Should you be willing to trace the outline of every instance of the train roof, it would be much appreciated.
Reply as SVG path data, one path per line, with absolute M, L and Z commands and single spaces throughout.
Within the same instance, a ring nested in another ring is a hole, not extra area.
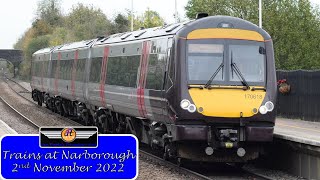
M 152 37 L 159 37 L 163 36 L 176 34 L 176 32 L 180 30 L 186 23 L 190 22 L 191 21 L 187 21 L 183 23 L 181 23 L 171 24 L 157 27 L 145 29 L 141 29 L 136 31 L 128 32 L 113 34 L 109 36 L 104 37 L 100 37 L 93 39 L 89 40 L 85 40 L 77 42 L 69 43 L 54 47 L 41 49 L 35 52 L 34 55 L 39 54 L 45 53 L 49 53 L 52 51 L 59 51 L 89 47 L 93 45 L 108 44 L 123 42 L 149 38 Z
M 95 45 L 104 44 L 109 44 L 136 40 L 145 39 L 153 37 L 158 37 L 172 35 L 176 34 L 185 24 L 191 22 L 189 21 L 185 21 L 187 22 L 172 24 L 167 25 L 151 28 L 145 29 L 141 29 L 136 31 L 120 33 L 114 34 L 106 37 L 96 42 Z
M 37 51 L 34 54 L 48 53 L 52 51 L 60 51 L 67 50 L 76 49 L 93 46 L 94 45 L 110 44 L 117 43 L 132 41 L 146 39 L 154 37 L 158 37 L 179 34 L 179 36 L 184 37 L 190 32 L 196 29 L 205 28 L 219 27 L 222 23 L 226 22 L 232 24 L 232 28 L 241 29 L 245 29 L 255 31 L 259 33 L 266 39 L 271 39 L 270 35 L 265 31 L 254 24 L 248 21 L 239 18 L 227 16 L 209 16 L 199 19 L 186 21 L 180 23 L 170 24 L 162 26 L 134 31 L 130 32 L 119 33 L 104 37 L 99 37 L 94 39 L 77 42 L 70 43 L 50 48 L 45 48 Z
M 201 29 L 214 28 L 212 27 L 221 28 L 225 28 L 240 29 L 253 31 L 257 32 L 262 35 L 265 40 L 267 40 L 271 39 L 270 35 L 264 30 L 251 22 L 248 21 L 240 18 L 235 17 L 218 15 L 219 16 L 210 16 L 201 18 L 191 22 L 186 25 L 185 28 L 181 29 L 182 30 L 178 32 L 178 36 L 181 37 L 186 37 L 188 33 L 194 30 Z
M 52 48 L 43 48 L 45 49 L 41 49 L 35 52 L 33 55 L 42 54 L 50 53 Z

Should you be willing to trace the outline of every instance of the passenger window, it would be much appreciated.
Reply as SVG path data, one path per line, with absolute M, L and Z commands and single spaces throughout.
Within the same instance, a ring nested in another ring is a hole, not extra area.
M 163 80 L 164 76 L 165 64 L 166 60 L 165 59 L 165 54 L 150 54 L 149 58 L 149 62 L 147 76 L 146 85 L 146 89 L 150 89 L 161 90 L 162 88 Z
M 90 70 L 90 74 L 89 81 L 95 83 L 99 83 L 100 79 L 101 71 L 102 61 L 102 57 L 96 57 L 92 59 Z
M 163 86 L 164 74 L 166 66 L 166 60 L 167 38 L 163 38 L 165 39 L 158 39 L 153 41 L 153 46 L 151 50 L 151 54 L 149 56 L 147 73 L 146 86 L 145 88 L 147 89 L 162 90 Z
M 79 59 L 77 63 L 77 71 L 76 75 L 77 73 L 76 81 L 83 81 L 85 68 L 85 64 L 86 60 L 85 62 L 86 59 Z
M 138 70 L 140 63 L 140 55 L 137 55 L 133 56 L 127 56 L 109 57 L 107 67 L 106 81 L 105 83 L 109 85 L 114 85 L 128 87 L 136 87 L 137 76 Z

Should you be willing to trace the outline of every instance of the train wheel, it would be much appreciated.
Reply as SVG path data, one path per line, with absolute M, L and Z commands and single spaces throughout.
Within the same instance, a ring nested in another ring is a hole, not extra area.
M 40 97 L 38 95 L 37 97 L 37 101 L 39 106 L 42 106 L 42 101 Z
M 182 167 L 184 162 L 183 158 L 178 157 L 176 161 L 176 164 L 180 167 Z
M 58 110 L 58 111 L 61 116 L 65 116 L 65 114 L 62 104 L 62 102 L 60 102 L 58 108 L 57 106 Z
M 120 114 L 116 120 L 117 121 L 115 125 L 115 133 L 120 134 L 125 133 L 126 128 L 125 121 L 125 116 L 121 115 Z
M 126 124 L 125 128 L 125 132 L 123 133 L 128 134 L 132 134 L 131 130 L 129 126 L 129 124 Z
M 97 125 L 101 132 L 104 134 L 110 133 L 109 130 L 108 118 L 106 114 L 103 114 L 98 117 Z
M 163 159 L 167 161 L 169 160 L 169 154 L 168 149 L 169 149 L 168 145 L 165 145 L 163 156 Z
M 92 117 L 87 113 L 89 112 L 86 112 L 84 113 L 82 118 L 85 125 L 86 126 L 92 125 Z

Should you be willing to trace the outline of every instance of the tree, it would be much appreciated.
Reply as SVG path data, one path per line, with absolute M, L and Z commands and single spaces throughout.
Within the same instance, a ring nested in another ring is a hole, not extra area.
M 70 30 L 64 27 L 58 27 L 57 29 L 56 27 L 50 35 L 49 38 L 49 46 L 57 46 L 63 44 L 72 42 L 76 41 L 76 38 L 74 37 L 74 33 Z
M 33 34 L 35 37 L 45 35 L 51 33 L 52 28 L 50 26 L 47 22 L 41 19 L 39 19 L 35 20 L 32 24 L 32 26 L 34 30 L 34 34 Z
M 51 26 L 61 25 L 63 21 L 62 18 L 61 8 L 61 4 L 60 0 L 40 0 L 38 4 L 37 15 L 37 19 L 42 20 Z
M 49 43 L 49 36 L 47 35 L 43 36 L 39 36 L 35 38 L 31 39 L 27 45 L 24 50 L 25 61 L 22 62 L 19 66 L 19 75 L 24 79 L 30 79 L 30 72 L 31 64 L 32 54 L 38 50 L 43 48 L 48 47 Z
M 319 35 L 320 27 L 319 9 L 313 8 L 308 0 L 283 0 L 279 1 L 269 0 L 263 0 L 263 27 L 271 36 L 273 40 L 275 51 L 276 67 L 279 69 L 293 70 L 292 69 L 320 69 L 320 59 L 319 44 L 320 39 Z M 194 18 L 197 12 L 207 12 L 211 15 L 225 15 L 237 17 L 250 21 L 258 25 L 258 0 L 243 0 L 239 1 L 235 0 L 189 0 L 186 9 L 186 13 L 189 18 Z
M 164 19 L 160 16 L 158 12 L 151 10 L 148 8 L 144 13 L 144 14 L 139 16 L 135 18 L 134 19 L 134 30 L 137 30 L 143 27 L 144 28 L 150 28 L 159 26 L 163 26 L 165 24 Z M 131 19 L 131 18 L 132 17 L 128 18 Z
M 66 27 L 72 31 L 74 35 L 76 41 L 95 38 L 98 36 L 102 36 L 108 34 L 109 34 L 108 29 L 110 26 L 110 22 L 102 11 L 101 9 L 92 7 L 93 6 L 86 6 L 80 3 L 75 6 L 74 5 L 71 12 L 66 18 Z
M 129 21 L 128 17 L 124 16 L 126 15 L 118 14 L 114 20 L 111 24 L 110 30 L 110 34 L 114 34 L 119 33 L 126 32 L 130 30 L 129 25 Z

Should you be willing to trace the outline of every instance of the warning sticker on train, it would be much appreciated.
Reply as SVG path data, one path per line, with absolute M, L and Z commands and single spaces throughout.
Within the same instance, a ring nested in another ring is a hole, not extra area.
M 138 143 L 137 138 L 133 135 L 126 134 L 112 135 L 98 135 L 96 127 L 82 128 L 84 127 L 75 127 L 55 128 L 45 127 L 40 129 L 39 135 L 25 135 L 21 134 L 15 135 L 6 135 L 1 138 L 1 175 L 0 179 L 135 179 L 138 175 Z M 90 143 L 90 147 L 85 145 Z

